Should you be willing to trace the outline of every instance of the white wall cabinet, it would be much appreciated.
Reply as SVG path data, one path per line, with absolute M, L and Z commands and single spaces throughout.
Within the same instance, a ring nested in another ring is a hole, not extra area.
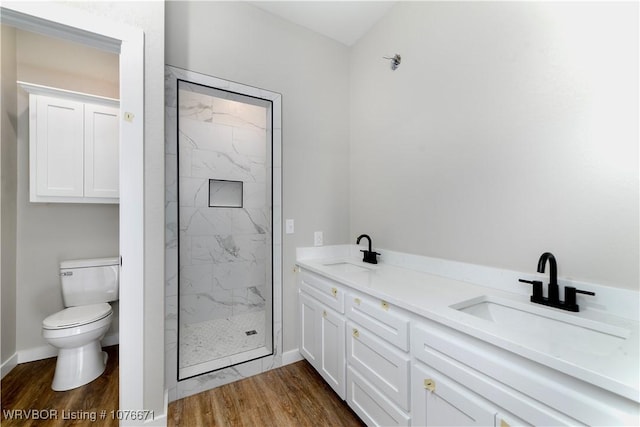
M 30 202 L 77 203 L 118 203 L 119 191 L 119 108 L 116 100 L 21 83 L 22 87 L 29 92 Z
M 299 295 L 300 321 L 301 319 L 299 343 L 300 352 L 314 367 L 339 396 L 344 399 L 346 394 L 345 371 L 345 315 L 334 310 L 335 307 L 344 307 L 344 291 L 334 284 L 318 278 L 308 273 L 303 273 Z M 310 295 L 321 296 L 328 303 L 323 303 Z M 320 288 L 310 285 L 310 282 L 320 286 Z M 304 289 L 313 291 L 305 293 Z

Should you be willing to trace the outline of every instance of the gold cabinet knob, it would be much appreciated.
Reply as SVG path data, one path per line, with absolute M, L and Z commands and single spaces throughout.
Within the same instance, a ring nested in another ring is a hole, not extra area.
M 325 310 L 323 310 L 323 315 L 322 313 L 323 317 L 325 317 L 326 319 L 327 315 L 327 311 Z
M 360 305 L 361 303 L 361 302 L 360 298 L 354 298 L 354 302 L 356 305 Z
M 353 336 L 357 338 L 359 337 L 359 331 L 355 328 L 353 328 Z
M 430 391 L 430 392 L 434 392 L 435 390 L 436 384 L 435 386 L 435 381 L 431 379 L 424 379 L 424 388 Z
M 386 312 L 389 308 L 389 303 L 383 300 L 381 302 L 381 306 Z
M 334 286 L 331 290 L 332 295 L 335 297 L 337 294 L 337 288 L 335 287 Z

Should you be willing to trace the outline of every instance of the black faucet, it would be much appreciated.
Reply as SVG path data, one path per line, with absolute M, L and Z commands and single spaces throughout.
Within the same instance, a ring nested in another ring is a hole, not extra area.
M 548 286 L 548 297 L 543 297 L 543 282 L 539 281 L 532 281 L 519 279 L 519 282 L 528 283 L 533 285 L 533 293 L 530 299 L 532 302 L 565 310 L 575 312 L 579 312 L 579 307 L 576 301 L 576 293 L 594 296 L 594 292 L 579 290 L 574 287 L 565 286 L 565 301 L 560 301 L 559 296 L 559 287 L 557 281 L 557 263 L 554 255 L 549 252 L 544 252 L 539 259 L 537 269 L 538 273 L 544 273 L 547 261 L 550 266 L 550 280 Z
M 548 301 L 553 304 L 559 302 L 559 289 L 557 281 L 557 263 L 555 258 L 553 254 L 549 252 L 544 252 L 540 257 L 538 262 L 537 271 L 539 273 L 544 273 L 546 263 L 548 262 L 550 266 L 550 280 L 548 286 Z
M 374 264 L 377 264 L 377 255 L 381 255 L 379 253 L 375 252 L 372 251 L 372 244 L 371 239 L 368 235 L 364 234 L 361 234 L 357 239 L 356 243 L 359 244 L 362 238 L 366 238 L 368 241 L 368 250 L 362 250 L 360 251 L 364 254 L 363 258 L 363 262 Z

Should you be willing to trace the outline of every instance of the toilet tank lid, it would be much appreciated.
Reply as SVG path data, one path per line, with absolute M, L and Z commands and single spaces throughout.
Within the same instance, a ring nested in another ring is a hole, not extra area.
M 64 261 L 60 262 L 60 268 L 63 269 L 78 268 L 95 267 L 115 265 L 119 264 L 119 257 L 110 257 L 108 258 L 82 259 L 76 260 L 72 260 Z

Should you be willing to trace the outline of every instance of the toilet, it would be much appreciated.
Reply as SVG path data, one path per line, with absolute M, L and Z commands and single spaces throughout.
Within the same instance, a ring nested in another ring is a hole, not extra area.
M 105 369 L 108 354 L 102 351 L 100 342 L 110 327 L 113 315 L 112 307 L 107 302 L 117 301 L 119 294 L 119 257 L 64 261 L 60 263 L 60 278 L 65 309 L 49 316 L 42 321 L 42 335 L 49 344 L 58 349 L 58 356 L 52 386 L 53 391 L 69 390 L 86 384 L 101 376 Z

